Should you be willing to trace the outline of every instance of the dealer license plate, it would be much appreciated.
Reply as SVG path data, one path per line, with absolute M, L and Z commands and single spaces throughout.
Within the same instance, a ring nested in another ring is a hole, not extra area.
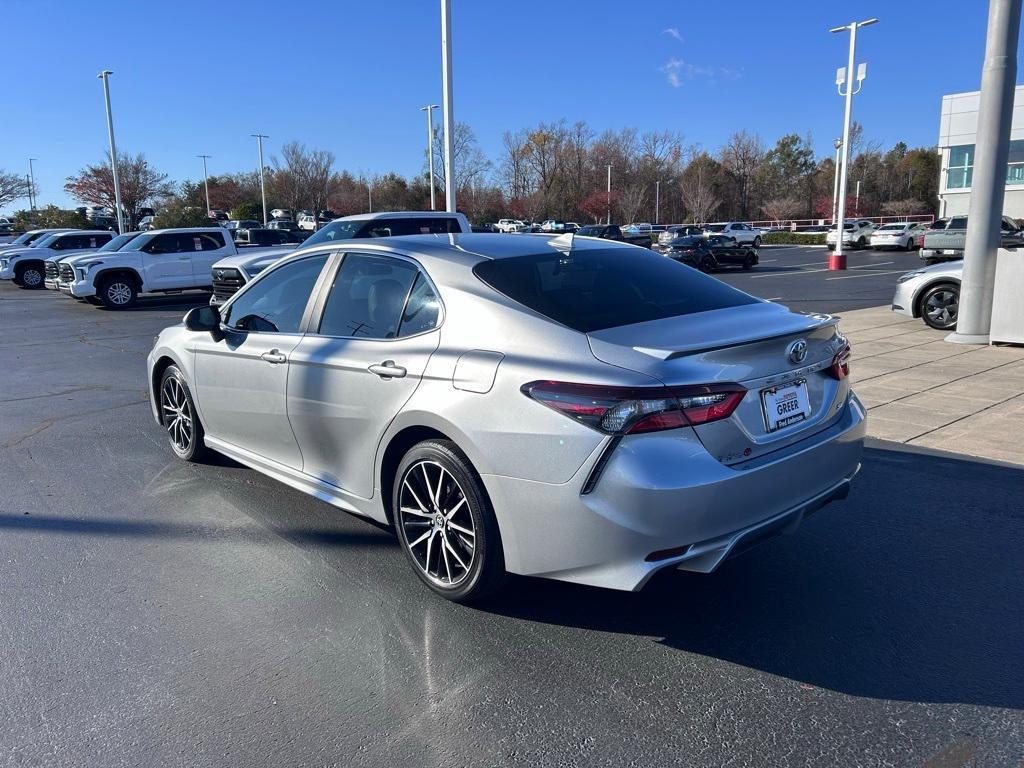
M 805 420 L 811 413 L 806 381 L 801 379 L 793 382 L 762 390 L 761 395 L 765 420 L 768 431 L 775 431 Z

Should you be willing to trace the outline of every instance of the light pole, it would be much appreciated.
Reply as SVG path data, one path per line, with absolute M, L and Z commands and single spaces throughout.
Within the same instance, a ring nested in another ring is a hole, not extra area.
M 961 287 L 956 330 L 945 340 L 962 343 L 987 344 L 990 339 L 997 257 L 1001 240 L 1000 225 L 1005 197 L 1017 67 L 1017 49 L 1022 10 L 1020 0 L 990 0 L 984 63 L 982 71 L 978 113 L 978 125 L 965 244 Z
M 838 201 L 839 180 L 840 166 L 840 150 L 843 145 L 843 140 L 841 136 L 834 140 L 834 144 L 836 151 L 836 156 L 834 172 L 834 186 L 833 201 L 831 223 L 834 226 L 836 222 Z
M 36 158 L 28 158 L 30 170 L 29 177 L 29 189 L 30 207 L 31 211 L 35 211 L 36 205 L 34 174 L 34 169 L 33 164 Z
M 259 177 L 260 181 L 264 227 L 266 227 L 268 221 L 264 174 L 263 146 L 262 141 L 270 136 L 261 134 L 252 134 L 251 136 L 257 139 L 258 145 L 259 167 Z
M 118 163 L 112 117 L 111 103 L 109 89 L 109 76 L 114 73 L 109 70 L 104 70 L 96 76 L 103 81 L 111 160 L 113 181 L 115 196 L 115 208 L 119 234 L 124 232 L 125 228 L 123 218 L 120 182 L 118 167 Z
M 657 179 L 656 184 L 656 201 L 655 220 L 655 224 L 659 224 L 660 212 L 660 185 L 661 181 Z
M 367 182 L 368 188 L 368 212 L 373 213 L 372 204 L 372 189 L 373 181 L 370 177 Z
M 429 184 L 430 186 L 430 207 L 431 211 L 436 210 L 436 202 L 434 172 L 433 153 L 433 143 L 434 137 L 432 117 L 432 110 L 440 107 L 438 105 L 430 105 L 420 108 L 427 113 L 428 141 L 427 147 L 428 151 Z
M 210 216 L 210 201 L 208 183 L 208 179 L 207 160 L 213 156 L 201 154 L 196 156 L 203 159 L 204 177 L 204 183 L 206 203 L 207 215 Z
M 610 225 L 611 217 L 611 177 L 612 165 L 608 163 L 607 168 L 607 212 L 606 225 Z
M 853 96 L 861 90 L 866 74 L 866 64 L 861 63 L 856 72 L 857 86 L 855 90 L 853 85 L 857 31 L 861 28 L 878 22 L 877 17 L 833 28 L 828 31 L 835 33 L 850 32 L 848 59 L 848 66 L 837 71 L 836 85 L 840 96 L 845 98 L 844 120 L 841 153 L 841 164 L 837 218 L 836 250 L 829 256 L 829 270 L 841 270 L 846 268 L 846 259 L 843 250 L 843 236 L 846 208 L 845 203 L 848 175 L 850 133 Z M 845 93 L 843 89 L 844 83 L 846 87 Z
M 454 147 L 454 122 L 452 84 L 451 21 L 451 0 L 441 0 L 442 64 L 443 90 L 444 152 L 445 174 L 446 212 L 456 212 L 455 176 L 453 163 Z

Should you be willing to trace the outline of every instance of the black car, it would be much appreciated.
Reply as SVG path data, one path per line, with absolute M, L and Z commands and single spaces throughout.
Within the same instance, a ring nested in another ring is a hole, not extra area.
M 709 237 L 688 236 L 675 239 L 666 252 L 667 256 L 705 272 L 711 272 L 723 266 L 738 266 L 748 271 L 758 264 L 758 253 L 753 247 L 739 246 L 734 238 L 720 235 L 714 235 Z

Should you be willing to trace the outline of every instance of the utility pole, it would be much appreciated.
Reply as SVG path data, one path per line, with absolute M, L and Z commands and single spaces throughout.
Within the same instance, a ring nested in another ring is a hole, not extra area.
M 1017 66 L 1017 44 L 1021 20 L 1021 0 L 990 0 L 984 65 L 982 72 L 975 153 L 956 332 L 947 337 L 948 342 L 985 344 L 989 341 L 997 256 L 1001 238 L 1000 226 L 1004 200 Z
M 207 215 L 209 216 L 211 210 L 208 183 L 208 179 L 207 160 L 213 156 L 201 154 L 196 156 L 203 159 L 204 181 Z
M 861 186 L 861 180 L 856 181 L 855 196 L 855 206 L 857 215 L 860 215 L 860 209 L 859 202 Z
M 30 210 L 35 212 L 37 203 L 35 193 L 34 170 L 33 164 L 36 158 L 29 158 L 29 166 L 30 170 L 29 175 L 29 188 Z
M 113 181 L 115 196 L 116 217 L 118 225 L 118 234 L 124 233 L 125 229 L 121 199 L 121 193 L 117 155 L 112 117 L 111 103 L 109 89 L 109 76 L 114 73 L 109 70 L 104 70 L 96 76 L 102 80 L 104 92 L 110 149 Z
M 840 95 L 845 98 L 844 119 L 841 153 L 841 165 L 836 222 L 837 229 L 836 242 L 836 249 L 829 257 L 829 270 L 846 270 L 846 258 L 843 252 L 843 236 L 845 220 L 848 175 L 850 134 L 853 96 L 860 92 L 863 82 L 866 77 L 866 64 L 861 64 L 856 72 L 857 86 L 853 89 L 857 29 L 879 22 L 876 17 L 867 20 L 833 28 L 829 31 L 833 33 L 850 32 L 848 59 L 848 66 L 837 71 L 836 84 Z M 845 93 L 843 89 L 844 83 L 846 87 Z
M 442 63 L 443 87 L 444 150 L 445 176 L 446 211 L 456 213 L 456 200 L 455 175 L 453 162 L 454 148 L 454 124 L 452 80 L 451 13 L 451 0 L 441 0 Z
M 607 168 L 607 212 L 606 225 L 610 225 L 611 219 L 611 177 L 612 165 L 608 163 Z
M 372 200 L 372 190 L 373 180 L 368 178 L 368 212 L 373 213 Z
M 428 140 L 427 148 L 428 152 L 429 184 L 430 188 L 430 207 L 431 211 L 436 210 L 436 197 L 434 171 L 433 146 L 434 142 L 434 135 L 432 117 L 432 110 L 440 107 L 437 105 L 428 105 L 420 109 L 427 113 Z
M 656 201 L 655 220 L 655 224 L 659 224 L 660 212 L 660 180 L 656 180 Z
M 264 172 L 263 147 L 263 140 L 270 137 L 262 134 L 253 134 L 250 136 L 257 138 L 258 144 L 259 170 L 259 175 L 261 192 L 263 216 L 263 222 L 265 228 L 268 222 Z

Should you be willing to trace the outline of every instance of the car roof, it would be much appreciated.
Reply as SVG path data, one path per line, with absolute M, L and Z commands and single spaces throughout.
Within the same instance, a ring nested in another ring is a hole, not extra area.
M 212 226 L 210 227 L 169 228 L 148 230 L 150 231 L 140 234 L 149 234 L 153 235 L 165 233 L 190 233 L 195 232 L 199 233 L 208 232 L 223 232 L 225 228 L 217 226 Z
M 375 212 L 351 215 L 338 218 L 333 221 L 343 221 L 356 220 L 360 221 L 381 219 L 402 218 L 454 218 L 463 216 L 463 214 L 443 211 L 388 211 L 384 212 Z

